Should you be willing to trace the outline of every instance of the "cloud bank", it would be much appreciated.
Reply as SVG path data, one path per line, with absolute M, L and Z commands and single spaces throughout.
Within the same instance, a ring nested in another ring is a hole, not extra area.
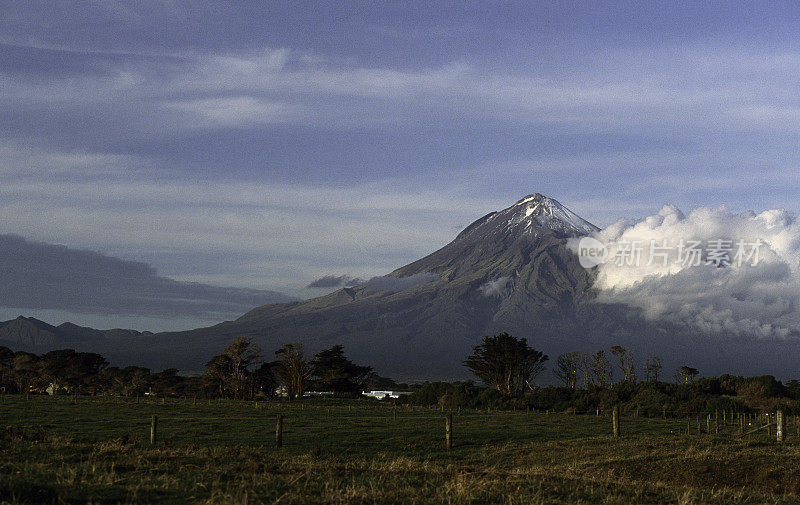
M 72 249 L 62 246 L 28 241 L 16 235 L 0 235 L 0 307 L 39 309 L 50 309 L 83 313 L 204 318 L 221 320 L 236 317 L 256 306 L 272 302 L 291 301 L 289 297 L 280 293 L 248 289 L 219 287 L 205 284 L 182 282 L 159 276 L 154 268 L 145 263 L 128 261 L 89 251 Z
M 363 279 L 351 277 L 347 275 L 326 275 L 311 282 L 306 288 L 334 288 L 355 286 L 364 282 Z
M 404 277 L 395 277 L 390 275 L 375 277 L 372 278 L 364 284 L 365 290 L 376 292 L 397 292 L 412 288 L 420 285 L 429 283 L 440 279 L 439 275 L 428 272 L 423 272 Z
M 595 285 L 600 291 L 597 301 L 626 304 L 641 308 L 648 319 L 670 321 L 702 334 L 725 334 L 763 338 L 800 337 L 800 219 L 784 210 L 769 210 L 762 212 L 731 213 L 724 208 L 700 207 L 685 215 L 674 206 L 665 206 L 657 214 L 635 221 L 621 220 L 597 233 L 596 237 L 609 248 L 609 259 L 598 267 Z M 731 264 L 715 259 L 713 250 L 719 251 L 717 240 L 730 241 L 730 250 L 724 247 Z M 692 258 L 688 251 L 690 241 L 698 242 L 699 258 Z M 638 265 L 631 258 L 638 245 L 642 247 Z M 742 243 L 744 253 L 758 253 L 736 257 Z

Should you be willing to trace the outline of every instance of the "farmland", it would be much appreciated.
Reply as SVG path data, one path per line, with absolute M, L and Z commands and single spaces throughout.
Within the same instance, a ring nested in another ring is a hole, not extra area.
M 453 450 L 444 450 L 444 411 L 364 400 L 304 399 L 296 402 L 133 398 L 109 397 L 81 397 L 77 405 L 68 397 L 4 395 L 0 409 L 0 503 L 134 503 L 158 501 L 168 503 L 598 503 L 797 503 L 800 499 L 800 447 L 795 424 L 790 424 L 785 444 L 777 444 L 761 432 L 738 438 L 738 427 L 722 425 L 718 432 L 704 433 L 698 419 L 622 417 L 622 438 L 612 439 L 610 415 L 461 410 L 453 412 Z M 283 448 L 275 448 L 275 415 L 283 415 Z M 150 446 L 151 416 L 158 415 L 157 444 Z

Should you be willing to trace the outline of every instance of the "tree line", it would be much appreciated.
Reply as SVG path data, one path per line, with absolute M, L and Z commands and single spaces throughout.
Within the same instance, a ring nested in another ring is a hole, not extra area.
M 302 344 L 288 343 L 274 352 L 275 360 L 265 361 L 260 349 L 253 341 L 245 337 L 235 339 L 221 354 L 214 357 L 206 364 L 206 372 L 203 376 L 204 384 L 219 396 L 244 399 L 258 395 L 273 396 L 277 390 L 291 400 L 301 397 L 309 388 L 339 396 L 357 396 L 367 388 L 393 388 L 397 386 L 392 380 L 376 375 L 370 366 L 357 365 L 347 358 L 342 345 L 336 345 L 315 354 L 311 358 L 306 357 Z
M 480 344 L 474 347 L 473 353 L 462 363 L 477 377 L 488 386 L 509 397 L 518 396 L 536 389 L 536 380 L 545 368 L 544 364 L 549 358 L 544 353 L 529 346 L 525 338 L 517 338 L 505 333 L 492 336 L 485 336 Z M 621 345 L 613 345 L 608 352 L 602 349 L 594 353 L 572 352 L 561 354 L 556 359 L 553 374 L 563 387 L 574 390 L 581 386 L 585 389 L 592 388 L 606 389 L 618 382 L 637 384 L 637 369 L 633 353 Z M 644 361 L 644 381 L 657 381 L 662 377 L 663 368 L 661 358 L 652 355 Z M 688 383 L 700 373 L 697 369 L 687 366 L 681 366 L 673 377 L 678 381 Z
M 375 374 L 370 366 L 356 365 L 346 357 L 343 346 L 337 345 L 306 358 L 302 344 L 286 344 L 274 352 L 274 359 L 266 360 L 259 347 L 246 337 L 239 337 L 206 364 L 204 374 L 195 377 L 178 375 L 178 369 L 168 369 L 158 372 L 139 366 L 114 367 L 100 354 L 66 349 L 50 351 L 40 355 L 23 351 L 15 351 L 0 345 L 0 391 L 8 393 L 35 393 L 106 394 L 124 396 L 154 395 L 159 396 L 194 396 L 251 399 L 257 396 L 271 397 L 281 393 L 291 399 L 299 398 L 308 388 L 341 396 L 359 395 L 365 389 L 394 389 L 399 386 L 390 379 Z
M 65 349 L 52 351 L 39 355 L 0 346 L 0 390 L 7 392 L 59 392 L 132 396 L 140 395 L 221 397 L 243 399 L 281 395 L 295 400 L 311 390 L 339 396 L 357 396 L 364 390 L 414 390 L 411 401 L 429 402 L 434 394 L 435 402 L 456 403 L 460 405 L 513 404 L 563 406 L 565 401 L 580 408 L 601 405 L 599 398 L 613 398 L 622 392 L 659 389 L 658 397 L 666 391 L 686 391 L 671 389 L 662 381 L 663 368 L 660 357 L 652 356 L 644 360 L 643 376 L 639 376 L 633 353 L 619 345 L 592 353 L 574 352 L 561 354 L 556 358 L 553 373 L 561 387 L 542 388 L 536 384 L 549 358 L 542 352 L 531 347 L 525 339 L 502 333 L 492 336 L 485 336 L 462 364 L 487 386 L 481 387 L 469 382 L 446 383 L 400 384 L 376 374 L 371 367 L 354 363 L 345 355 L 343 346 L 336 345 L 307 357 L 301 344 L 287 343 L 268 356 L 248 337 L 235 338 L 228 346 L 206 363 L 204 374 L 197 376 L 181 376 L 176 368 L 155 372 L 139 366 L 113 367 L 99 354 Z M 676 384 L 690 385 L 700 373 L 694 368 L 682 365 L 673 377 Z M 792 381 L 784 385 L 770 386 L 771 390 L 779 389 L 800 394 L 800 383 Z M 732 379 L 724 379 L 729 391 Z M 736 388 L 747 381 L 738 380 Z M 644 389 L 637 384 L 651 384 Z

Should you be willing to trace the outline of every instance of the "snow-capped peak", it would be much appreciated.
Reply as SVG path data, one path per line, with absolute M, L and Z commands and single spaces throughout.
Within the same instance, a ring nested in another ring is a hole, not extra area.
M 511 219 L 515 224 L 523 220 L 527 221 L 526 225 L 529 226 L 534 221 L 540 225 L 557 232 L 569 235 L 587 235 L 595 232 L 599 229 L 573 212 L 556 200 L 537 193 L 526 196 L 508 209 Z

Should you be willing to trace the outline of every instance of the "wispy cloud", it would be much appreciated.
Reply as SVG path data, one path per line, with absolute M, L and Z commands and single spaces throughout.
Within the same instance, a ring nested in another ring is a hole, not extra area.
M 196 115 L 200 122 L 189 123 L 196 126 L 208 126 L 213 125 L 230 126 L 290 122 L 299 118 L 302 114 L 301 108 L 288 103 L 264 100 L 248 96 L 238 96 L 184 101 L 175 101 L 167 103 L 167 107 L 186 112 Z
M 362 279 L 353 277 L 346 275 L 327 275 L 314 280 L 308 284 L 307 288 L 322 288 L 326 289 L 357 285 L 366 281 Z
M 424 59 L 378 58 L 373 49 L 357 54 L 335 46 L 282 37 L 266 43 L 261 30 L 240 45 L 217 32 L 187 48 L 183 35 L 158 32 L 164 47 L 148 45 L 153 27 L 147 10 L 119 6 L 120 10 L 93 9 L 87 16 L 119 21 L 127 36 L 94 41 L 68 25 L 28 35 L 32 22 L 6 23 L 0 33 L 9 57 L 0 66 L 0 232 L 97 249 L 171 266 L 170 275 L 246 286 L 302 289 L 333 271 L 369 279 L 435 250 L 453 237 L 458 228 L 535 190 L 550 194 L 598 225 L 650 213 L 660 204 L 675 201 L 685 207 L 726 202 L 737 208 L 762 208 L 796 200 L 798 155 L 792 150 L 800 104 L 795 88 L 800 56 L 767 44 L 707 42 L 693 38 L 674 46 L 621 44 L 574 50 L 536 40 L 524 44 L 514 40 L 511 55 L 452 50 Z M 212 18 L 179 5 L 152 5 L 167 20 Z M 407 29 L 372 22 L 373 31 L 394 41 L 409 38 Z M 424 34 L 459 35 L 440 26 L 414 29 L 416 39 L 427 40 Z M 181 254 L 210 257 L 202 267 L 190 267 L 175 258 Z M 470 23 L 474 36 L 503 37 L 503 32 Z

